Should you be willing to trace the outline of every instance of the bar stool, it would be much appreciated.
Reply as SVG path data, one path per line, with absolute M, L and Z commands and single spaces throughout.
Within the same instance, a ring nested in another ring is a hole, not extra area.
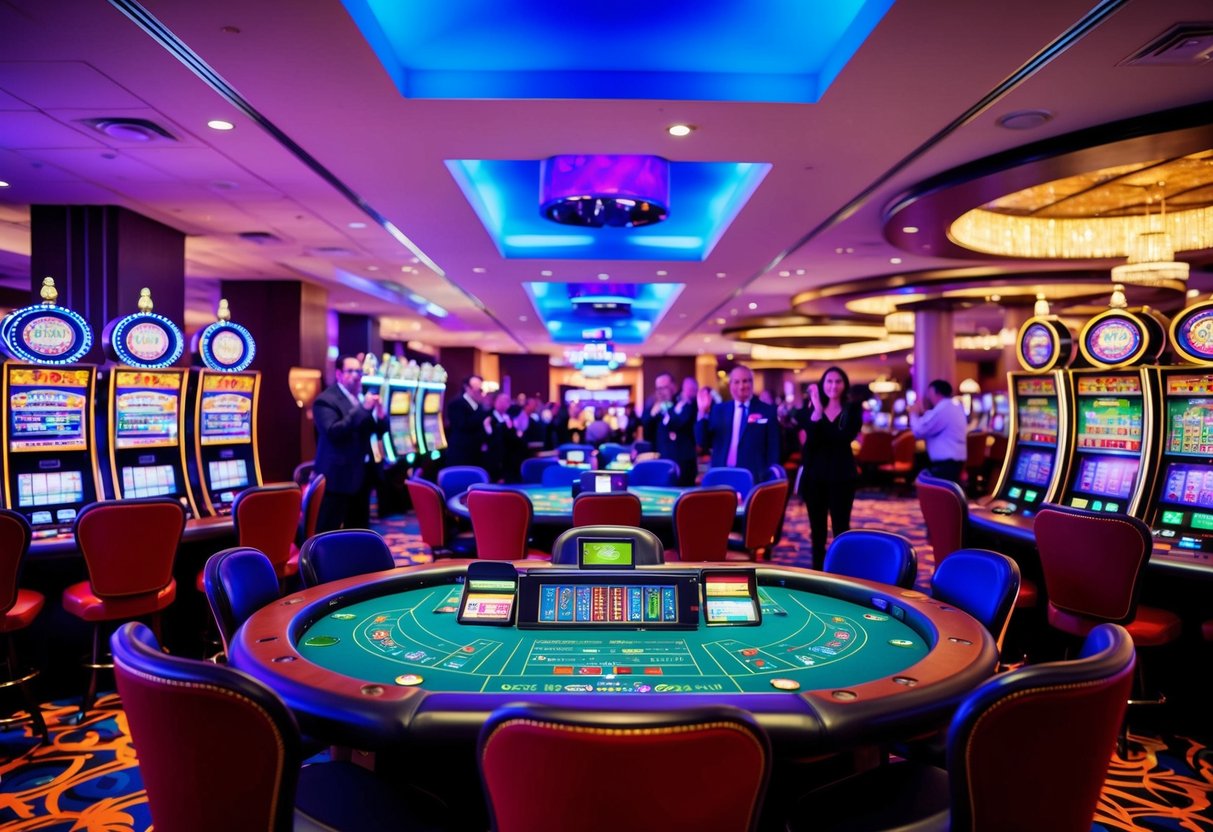
M 0 676 L 0 689 L 16 688 L 24 700 L 29 716 L 0 718 L 0 727 L 26 721 L 32 722 L 44 743 L 49 741 L 48 729 L 41 712 L 40 704 L 31 683 L 39 671 L 26 669 L 19 656 L 14 635 L 29 627 L 44 606 L 45 598 L 40 592 L 19 587 L 20 570 L 30 545 L 31 529 L 23 515 L 13 511 L 0 509 L 0 643 L 2 647 L 3 672 Z
M 85 665 L 90 670 L 87 688 L 81 703 L 80 719 L 90 710 L 96 698 L 98 670 L 112 668 L 112 662 L 103 661 L 107 635 L 118 623 L 149 616 L 153 630 L 159 634 L 161 612 L 172 603 L 176 595 L 173 565 L 186 520 L 185 508 L 170 497 L 106 501 L 88 505 L 77 516 L 74 527 L 75 540 L 88 568 L 88 579 L 67 587 L 62 594 L 63 610 L 93 626 L 91 661 Z

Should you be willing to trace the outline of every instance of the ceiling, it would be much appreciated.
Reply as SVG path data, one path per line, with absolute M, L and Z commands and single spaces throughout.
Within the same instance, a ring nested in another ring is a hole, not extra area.
M 682 284 L 634 352 L 651 355 L 750 352 L 721 333 L 746 317 L 791 313 L 793 299 L 840 283 L 880 288 L 959 268 L 1010 284 L 1047 281 L 1039 272 L 1056 264 L 925 250 L 886 232 L 886 216 L 899 196 L 953 169 L 1018 147 L 1120 120 L 1213 100 L 1213 60 L 1186 66 L 1120 65 L 1175 23 L 1213 21 L 1208 0 L 1037 0 L 897 0 L 813 104 L 690 100 L 455 100 L 404 97 L 340 0 L 143 0 L 0 0 L 0 179 L 11 185 L 0 189 L 0 282 L 29 287 L 29 204 L 119 204 L 187 233 L 187 327 L 212 319 L 219 280 L 304 280 L 326 287 L 333 309 L 381 317 L 385 335 L 438 347 L 473 344 L 490 351 L 559 353 L 536 308 L 535 283 L 601 284 L 636 298 L 636 284 Z M 559 154 L 653 154 L 687 166 L 746 162 L 771 166 L 703 259 L 575 259 L 547 249 L 539 256 L 505 257 L 450 168 L 454 160 L 532 163 Z M 174 138 L 136 142 L 97 130 L 89 120 L 144 118 Z M 625 33 L 653 4 L 620 3 L 598 14 L 607 31 Z M 999 328 L 997 305 L 974 303 L 964 314 L 961 329 Z M 1028 110 L 1046 110 L 1053 118 L 1025 131 L 998 126 L 1003 116 Z M 759 43 L 746 29 L 740 52 L 789 51 L 784 34 Z M 1193 256 L 1193 287 L 1213 288 L 1205 251 Z M 453 26 L 499 4 L 459 0 Z M 204 79 L 161 44 L 188 46 Z M 159 39 L 122 13 L 150 14 Z M 666 134 L 673 122 L 697 126 L 685 139 Z M 628 56 L 605 51 L 606 67 L 630 66 Z M 235 128 L 221 133 L 206 127 L 211 119 L 227 119 Z M 692 21 L 698 4 L 667 3 Z M 1121 260 L 1080 264 L 1101 271 Z

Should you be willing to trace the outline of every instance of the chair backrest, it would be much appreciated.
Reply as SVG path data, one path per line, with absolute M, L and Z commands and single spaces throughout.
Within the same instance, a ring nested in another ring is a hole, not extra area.
M 917 440 L 911 431 L 905 431 L 892 438 L 892 459 L 894 464 L 913 465 L 917 444 Z
M 392 554 L 387 544 L 378 532 L 360 529 L 341 529 L 322 533 L 309 538 L 300 551 L 299 566 L 300 578 L 305 588 L 351 576 L 393 569 L 396 565 Z
M 239 818 L 238 828 L 286 832 L 292 828 L 301 751 L 298 728 L 286 706 L 272 691 L 250 676 L 223 665 L 164 655 L 150 630 L 143 624 L 130 622 L 114 633 L 111 642 L 117 685 L 140 764 L 140 771 L 155 829 L 189 832 L 233 828 L 234 818 Z
M 570 443 L 563 443 L 556 448 L 558 458 L 562 460 L 567 459 L 569 451 L 581 452 L 582 456 L 581 462 L 589 464 L 593 462 L 593 456 L 595 449 L 592 444 Z
M 301 510 L 303 525 L 303 539 L 306 540 L 315 534 L 319 511 L 326 489 L 326 475 L 320 474 L 308 483 L 303 493 Z
M 777 480 L 788 480 L 787 471 L 782 465 L 773 464 L 768 467 L 764 482 L 769 482 Z
M 0 509 L 0 619 L 15 605 L 20 587 L 20 575 L 22 564 L 28 552 L 32 534 L 30 525 L 22 514 L 8 509 Z
M 294 468 L 292 476 L 292 480 L 303 489 L 311 481 L 314 470 L 315 464 L 314 460 L 308 460 L 301 463 Z
M 419 526 L 423 542 L 433 550 L 444 549 L 447 545 L 446 505 L 443 493 L 435 484 L 420 478 L 411 478 L 406 481 L 406 486 Z
M 535 457 L 526 459 L 521 463 L 520 478 L 522 483 L 537 484 L 542 482 L 543 473 L 548 467 L 560 465 L 558 457 Z
M 873 431 L 861 435 L 859 449 L 856 455 L 856 462 L 862 464 L 883 464 L 893 461 L 893 435 L 886 431 Z
M 966 435 L 966 460 L 965 467 L 972 470 L 979 470 L 983 468 L 988 457 L 988 449 L 992 436 L 986 432 L 974 432 Z
M 663 825 L 702 832 L 736 832 L 755 829 L 767 782 L 771 755 L 767 736 L 747 712 L 727 706 L 672 710 L 659 713 L 570 710 L 516 704 L 496 711 L 483 726 L 478 745 L 478 760 L 494 831 L 501 832 L 543 832 L 575 828 L 582 832 L 614 832 L 621 829 L 653 829 Z M 618 799 L 603 804 L 602 782 L 618 782 L 620 777 L 627 779 Z M 536 782 L 545 784 L 541 801 L 526 793 Z
M 1079 659 L 1031 666 L 996 676 L 969 695 L 954 716 L 949 733 L 948 752 L 951 798 L 951 831 L 956 832 L 1007 832 L 1034 829 L 1056 832 L 1087 832 L 1090 828 L 1132 685 L 1135 654 L 1131 638 L 1123 628 L 1105 623 L 1090 631 Z
M 954 482 L 934 477 L 923 470 L 916 479 L 916 488 L 921 512 L 925 522 L 928 540 L 932 547 L 937 566 L 953 552 L 964 547 L 968 532 L 968 504 L 963 490 Z
M 737 491 L 727 486 L 688 488 L 676 499 L 673 510 L 673 519 L 675 543 L 681 561 L 725 561 L 728 551 L 728 540 L 736 515 Z
M 458 465 L 446 467 L 438 471 L 437 478 L 437 484 L 446 499 L 450 498 L 467 490 L 471 485 L 479 483 L 486 483 L 490 481 L 487 470 L 483 467 L 471 465 Z
M 679 469 L 676 463 L 668 459 L 653 458 L 635 462 L 629 474 L 629 484 L 635 486 L 671 487 L 677 484 L 679 473 Z
M 585 470 L 558 464 L 545 468 L 542 472 L 541 481 L 544 486 L 557 487 L 570 487 L 575 482 L 579 481 Z
M 166 497 L 105 501 L 84 506 L 75 520 L 74 530 L 76 542 L 86 562 L 93 593 L 103 599 L 155 594 L 169 585 L 173 578 L 173 565 L 186 520 L 185 509 L 178 501 Z M 297 504 L 291 527 L 291 540 L 298 517 Z
M 238 493 L 233 504 L 232 515 L 239 545 L 258 549 L 268 557 L 280 578 L 285 576 L 297 528 L 302 500 L 302 494 L 298 486 L 292 483 L 279 483 L 247 488 Z
M 823 568 L 825 572 L 870 580 L 905 588 L 911 587 L 916 577 L 917 560 L 915 551 L 910 541 L 901 535 L 880 530 L 865 529 L 848 531 L 834 538 L 826 552 Z
M 1000 649 L 1018 595 L 1021 580 L 1019 567 L 1015 561 L 1006 555 L 983 549 L 962 549 L 954 552 L 943 562 L 937 565 L 931 579 L 931 594 L 934 599 L 958 608 L 980 621 L 993 636 Z
M 573 566 L 578 565 L 578 540 L 582 538 L 610 538 L 631 540 L 633 545 L 633 563 L 637 566 L 650 566 L 664 563 L 664 549 L 658 537 L 651 531 L 631 526 L 608 524 L 599 524 L 571 528 L 564 531 L 557 537 L 552 550 L 552 565 Z
M 637 495 L 627 492 L 598 493 L 584 492 L 575 497 L 572 515 L 573 526 L 606 525 L 629 526 L 639 526 L 642 518 L 642 507 L 640 499 Z
M 605 467 L 606 463 L 614 462 L 621 455 L 631 455 L 631 449 L 624 445 L 618 443 L 608 442 L 604 442 L 599 447 L 597 453 L 598 453 L 599 465 Z
M 786 478 L 758 484 L 750 493 L 746 500 L 743 545 L 746 550 L 757 556 L 765 551 L 769 556 L 769 549 L 773 547 L 780 532 L 789 494 L 789 484 Z
M 527 550 L 527 542 L 533 510 L 530 499 L 522 492 L 507 488 L 488 485 L 480 485 L 470 490 L 467 496 L 467 505 L 476 542 L 477 558 L 491 560 L 513 560 L 525 558 Z
M 754 486 L 753 474 L 748 469 L 735 467 L 715 467 L 707 469 L 702 478 L 701 485 L 707 487 L 724 485 L 733 488 L 742 498 L 746 497 Z
M 1128 623 L 1135 617 L 1141 575 L 1151 555 L 1152 539 L 1149 527 L 1136 518 L 1121 514 L 1109 514 L 1047 504 L 1036 513 L 1034 528 L 1050 609 L 1056 608 L 1087 621 L 1088 627 L 1100 622 Z
M 237 629 L 252 614 L 278 599 L 280 592 L 278 577 L 268 558 L 258 550 L 247 547 L 234 547 L 220 551 L 208 558 L 203 571 L 204 590 L 225 651 Z

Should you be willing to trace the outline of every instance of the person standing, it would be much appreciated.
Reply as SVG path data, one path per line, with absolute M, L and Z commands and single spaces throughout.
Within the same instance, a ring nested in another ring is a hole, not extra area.
M 729 390 L 733 400 L 713 405 L 710 388 L 704 387 L 698 391 L 697 400 L 698 417 L 695 424 L 695 436 L 700 446 L 711 451 L 711 467 L 741 467 L 750 470 L 756 484 L 767 479 L 769 467 L 779 464 L 780 444 L 779 428 L 775 409 L 753 397 L 753 373 L 748 367 L 738 365 L 729 374 Z
M 920 400 L 909 407 L 911 429 L 915 437 L 925 440 L 931 475 L 959 483 L 967 455 L 967 419 L 961 406 L 952 399 L 953 390 L 950 382 L 937 378 L 929 384 L 923 398 L 926 405 Z
M 797 419 L 806 436 L 802 454 L 803 471 L 801 475 L 800 494 L 806 505 L 810 526 L 812 568 L 820 569 L 824 561 L 827 537 L 827 518 L 835 538 L 849 529 L 858 473 L 851 445 L 862 425 L 862 410 L 849 401 L 850 380 L 841 368 L 832 365 L 823 374 L 819 384 L 811 384 L 808 389 L 809 404 L 797 413 Z
M 447 465 L 482 465 L 483 454 L 487 449 L 487 434 L 483 423 L 489 411 L 481 405 L 483 378 L 473 374 L 462 382 L 462 396 L 451 401 L 447 406 Z
M 317 432 L 317 448 L 314 471 L 326 477 L 325 493 L 318 513 L 316 531 L 321 532 L 342 528 L 369 528 L 369 496 L 376 479 L 376 472 L 370 456 L 371 437 L 387 430 L 386 413 L 378 393 L 369 392 L 360 400 L 358 395 L 361 385 L 362 369 L 357 357 L 346 355 L 336 361 L 336 383 L 325 389 L 313 402 L 313 417 Z
M 656 378 L 654 396 L 645 406 L 642 423 L 645 438 L 652 443 L 653 449 L 661 458 L 673 461 L 679 468 L 678 485 L 684 487 L 693 486 L 697 472 L 696 448 L 694 430 L 696 411 L 695 399 L 698 389 L 697 382 L 689 378 L 684 380 L 681 393 L 676 399 L 673 376 L 664 372 Z
M 526 447 L 523 435 L 527 427 L 528 417 L 522 411 L 510 416 L 511 402 L 509 394 L 499 392 L 494 399 L 493 408 L 483 422 L 482 426 L 487 438 L 487 451 L 484 457 L 484 464 L 491 482 L 516 483 L 520 478 L 520 468 Z

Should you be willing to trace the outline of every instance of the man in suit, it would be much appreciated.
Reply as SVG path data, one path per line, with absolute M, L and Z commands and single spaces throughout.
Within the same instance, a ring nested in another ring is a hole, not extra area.
M 313 418 L 318 434 L 314 473 L 326 476 L 325 494 L 320 506 L 317 521 L 317 532 L 342 528 L 369 528 L 369 495 L 377 476 L 370 455 L 371 437 L 386 431 L 385 410 L 378 393 L 368 393 L 361 401 L 358 396 L 361 385 L 362 369 L 357 357 L 346 355 L 336 361 L 336 383 L 325 389 L 313 402 Z
M 695 400 L 698 388 L 693 378 L 684 379 L 681 395 L 675 398 L 674 378 L 669 373 L 662 373 L 656 378 L 654 397 L 646 403 L 642 418 L 644 435 L 661 458 L 671 460 L 679 466 L 679 485 L 686 487 L 694 485 L 697 469 L 696 446 L 694 426 L 697 409 Z
M 490 412 L 482 406 L 482 378 L 476 374 L 465 379 L 462 384 L 462 395 L 447 404 L 447 434 L 448 446 L 446 456 L 448 465 L 482 465 L 483 454 L 487 449 L 487 433 L 484 420 Z
M 523 411 L 511 417 L 509 411 L 511 406 L 509 395 L 503 392 L 496 395 L 492 410 L 483 423 L 487 436 L 487 451 L 484 457 L 484 465 L 492 482 L 514 483 L 520 481 L 520 466 L 527 447 L 523 437 L 529 419 Z
M 698 418 L 695 425 L 695 436 L 700 445 L 711 450 L 711 467 L 741 467 L 752 471 L 755 483 L 765 481 L 770 466 L 779 464 L 780 438 L 776 411 L 773 407 L 758 400 L 753 394 L 753 375 L 749 368 L 737 365 L 729 375 L 729 389 L 733 400 L 712 405 L 710 388 L 706 387 L 699 390 L 697 400 Z

